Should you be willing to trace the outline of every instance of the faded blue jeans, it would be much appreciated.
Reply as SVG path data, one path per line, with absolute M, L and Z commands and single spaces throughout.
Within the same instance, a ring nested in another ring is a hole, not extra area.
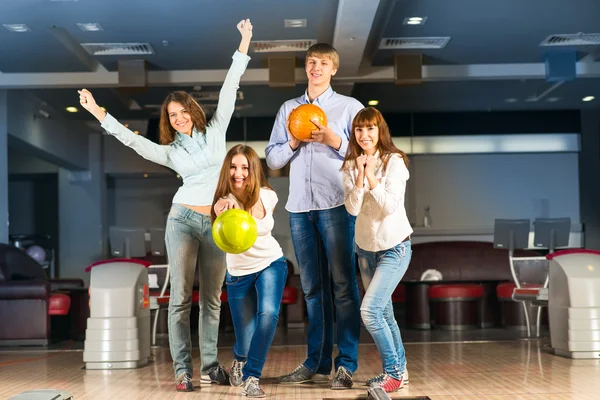
M 266 268 L 258 272 L 242 276 L 233 276 L 227 273 L 226 277 L 228 300 L 235 331 L 235 343 L 233 349 L 234 358 L 239 361 L 246 362 L 242 370 L 244 380 L 252 376 L 260 379 L 265 361 L 274 336 L 279 318 L 279 311 L 288 272 L 287 262 L 285 258 L 281 257 Z
M 357 255 L 363 283 L 366 292 L 361 305 L 361 316 L 364 324 L 371 335 L 379 351 L 384 372 L 397 379 L 401 379 L 406 363 L 405 352 L 399 328 L 394 316 L 393 304 L 391 298 L 394 291 L 407 270 L 412 254 L 411 241 L 405 241 L 388 250 L 373 252 L 363 250 L 357 247 Z
M 345 205 L 336 208 L 290 214 L 291 234 L 296 257 L 298 261 L 302 286 L 306 303 L 309 323 L 307 335 L 308 356 L 303 365 L 316 374 L 331 374 L 334 337 L 334 307 L 335 305 L 336 339 L 339 353 L 334 361 L 336 370 L 343 365 L 351 374 L 357 370 L 358 346 L 360 331 L 359 296 L 357 282 L 354 238 L 355 218 L 346 212 Z
M 217 346 L 221 304 L 220 298 L 226 271 L 225 254 L 216 245 L 212 237 L 210 216 L 198 213 L 180 204 L 173 204 L 168 217 L 166 228 L 166 243 L 170 274 L 170 294 L 168 319 L 169 345 L 176 377 L 185 372 L 193 376 L 191 331 L 190 330 L 190 314 L 195 272 L 197 267 L 199 272 L 199 336 L 201 363 L 201 374 L 206 374 L 219 365 L 217 357 Z

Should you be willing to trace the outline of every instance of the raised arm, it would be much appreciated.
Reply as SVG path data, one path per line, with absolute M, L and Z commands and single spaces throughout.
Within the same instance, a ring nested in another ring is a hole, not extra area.
M 406 183 L 409 178 L 409 172 L 401 156 L 393 155 L 388 162 L 385 184 L 379 183 L 371 189 L 370 193 L 378 205 L 383 211 L 385 215 L 389 215 L 395 212 L 399 206 L 403 206 L 402 201 L 403 201 L 406 188 Z
M 113 117 L 100 108 L 97 104 L 91 93 L 86 89 L 81 89 L 79 92 L 81 106 L 87 110 L 100 122 L 102 127 L 106 132 L 115 137 L 124 144 L 131 148 L 144 158 L 161 165 L 169 167 L 169 147 L 156 144 L 144 137 L 134 133 L 121 124 Z
M 362 207 L 364 200 L 365 189 L 363 185 L 364 173 L 359 172 L 357 177 L 355 178 L 353 174 L 353 169 L 344 169 L 342 172 L 342 176 L 344 191 L 344 200 L 345 206 L 349 214 L 356 216 L 358 215 Z
M 249 19 L 239 21 L 237 28 L 240 32 L 242 37 L 238 50 L 234 54 L 232 64 L 227 74 L 219 94 L 219 98 L 216 111 L 208 124 L 209 128 L 217 129 L 217 135 L 224 137 L 225 134 L 235 108 L 235 103 L 241 77 L 245 71 L 250 58 L 247 54 L 252 36 L 252 25 Z

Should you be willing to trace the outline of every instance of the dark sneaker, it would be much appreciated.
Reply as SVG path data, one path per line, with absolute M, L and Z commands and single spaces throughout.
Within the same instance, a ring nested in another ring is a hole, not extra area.
M 367 380 L 365 384 L 365 386 L 370 386 L 374 384 L 375 383 L 379 383 L 383 380 L 386 375 L 385 373 L 380 373 L 380 374 L 374 377 Z
M 370 386 L 374 383 L 380 383 L 386 375 L 385 373 L 382 373 L 366 381 L 365 386 Z M 402 378 L 402 382 L 403 386 L 408 385 L 409 381 L 409 377 L 408 370 L 405 368 L 403 372 Z
M 373 384 L 380 386 L 387 393 L 389 393 L 394 392 L 402 388 L 402 377 L 401 379 L 397 379 L 391 376 L 386 374 L 382 381 L 377 384 L 377 383 Z
M 255 377 L 251 376 L 244 381 L 243 386 L 242 395 L 251 398 L 264 398 L 266 393 L 262 390 L 259 385 L 259 379 Z
M 234 359 L 232 362 L 229 373 L 229 380 L 231 386 L 238 387 L 243 385 L 243 378 L 242 369 L 245 363 L 241 361 Z
M 334 390 L 350 389 L 353 386 L 352 375 L 345 367 L 339 367 L 334 378 L 331 383 L 331 389 Z
M 176 391 L 185 392 L 189 392 L 194 391 L 194 387 L 192 383 L 191 375 L 188 373 L 181 373 L 176 379 Z
M 279 378 L 279 384 L 298 384 L 303 383 L 312 382 L 312 379 L 315 374 L 310 370 L 302 364 L 290 373 Z
M 214 383 L 222 385 L 229 385 L 229 376 L 225 368 L 221 366 L 216 367 L 206 375 L 201 375 L 201 383 Z

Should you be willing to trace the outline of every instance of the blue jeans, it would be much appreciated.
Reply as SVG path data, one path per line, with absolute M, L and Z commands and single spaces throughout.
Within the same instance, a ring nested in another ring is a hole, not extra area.
M 225 255 L 216 245 L 212 237 L 210 217 L 196 212 L 180 204 L 173 204 L 168 217 L 166 228 L 166 243 L 170 274 L 170 293 L 168 322 L 169 338 L 169 345 L 176 377 L 185 372 L 193 375 L 191 349 L 190 314 L 195 272 L 197 267 L 199 272 L 199 337 L 201 361 L 201 373 L 206 374 L 219 365 L 217 357 L 217 346 L 221 304 L 220 297 L 226 271 Z
M 297 213 L 290 213 L 291 236 L 299 265 L 301 281 L 307 308 L 309 322 L 307 339 L 308 349 L 308 357 L 304 363 L 305 367 L 318 374 L 327 374 L 331 373 L 334 336 L 334 304 L 337 324 L 336 339 L 339 353 L 335 359 L 335 370 L 342 366 L 352 373 L 357 369 L 358 347 L 360 331 L 359 297 L 356 274 L 354 237 L 355 217 L 349 215 L 343 205 L 332 209 Z
M 399 328 L 395 319 L 391 296 L 408 268 L 412 253 L 410 241 L 405 241 L 388 250 L 373 252 L 367 251 L 357 248 L 358 263 L 366 292 L 361 305 L 361 316 L 364 324 L 373 338 L 382 359 L 383 371 L 395 378 L 400 379 L 406 363 L 405 352 Z
M 231 276 L 228 272 L 226 278 L 228 298 L 235 332 L 235 343 L 233 349 L 233 355 L 236 360 L 246 362 L 242 370 L 244 380 L 252 376 L 260 379 L 265 360 L 276 330 L 281 302 L 288 271 L 286 258 L 282 257 L 272 263 L 266 268 L 258 272 L 242 276 Z

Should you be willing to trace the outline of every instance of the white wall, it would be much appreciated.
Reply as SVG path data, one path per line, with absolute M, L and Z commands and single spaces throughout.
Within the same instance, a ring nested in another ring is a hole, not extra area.
M 182 181 L 174 177 L 161 178 L 112 178 L 107 191 L 108 211 L 108 220 L 109 226 L 140 227 L 151 228 L 156 227 L 165 228 L 166 220 L 173 198 Z
M 495 218 L 570 217 L 573 223 L 580 223 L 578 173 L 578 153 L 547 153 L 542 154 L 428 155 L 410 157 L 412 164 L 409 190 L 415 192 L 409 196 L 408 206 L 411 214 L 415 216 L 416 226 L 422 225 L 425 205 L 431 207 L 432 226 L 447 228 L 476 227 L 491 227 Z

